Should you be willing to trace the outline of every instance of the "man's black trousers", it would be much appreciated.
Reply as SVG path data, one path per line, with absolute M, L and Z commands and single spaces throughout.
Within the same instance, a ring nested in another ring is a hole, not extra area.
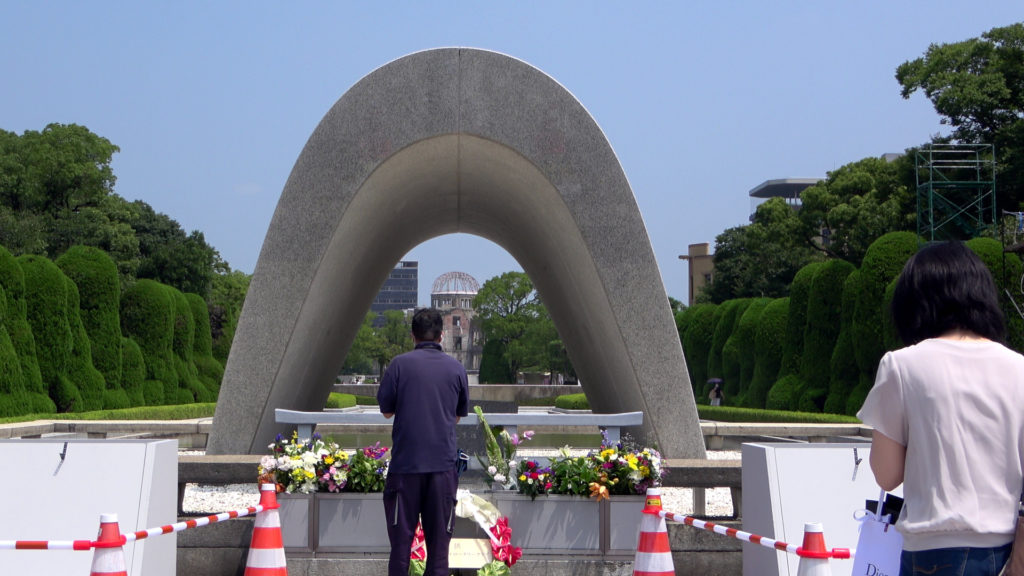
M 422 521 L 427 553 L 425 576 L 449 576 L 448 551 L 455 520 L 454 514 L 458 477 L 454 468 L 443 472 L 407 474 L 388 473 L 383 496 L 383 500 L 391 549 L 388 572 L 388 576 L 408 576 L 411 547 L 417 523 Z

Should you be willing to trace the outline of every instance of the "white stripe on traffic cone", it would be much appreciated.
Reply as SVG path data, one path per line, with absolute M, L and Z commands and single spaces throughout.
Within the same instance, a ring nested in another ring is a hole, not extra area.
M 648 488 L 639 532 L 637 549 L 634 561 L 633 576 L 658 576 L 675 575 L 674 567 L 668 537 L 665 519 L 658 515 L 662 509 L 660 488 Z
M 272 484 L 262 484 L 260 504 L 264 507 L 263 511 L 257 512 L 244 576 L 287 576 L 287 565 L 283 545 L 283 541 L 276 497 L 276 486 Z

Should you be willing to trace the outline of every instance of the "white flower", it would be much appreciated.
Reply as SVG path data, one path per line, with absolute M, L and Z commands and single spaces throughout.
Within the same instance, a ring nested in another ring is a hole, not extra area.
M 277 460 L 272 456 L 266 455 L 261 458 L 260 465 L 265 471 L 271 471 L 275 469 L 277 464 Z
M 502 474 L 493 474 L 494 481 L 499 483 L 503 483 L 506 481 L 506 477 Z
M 301 458 L 303 466 L 312 469 L 319 461 L 318 457 L 315 453 L 307 452 L 303 454 Z
M 494 466 L 489 466 L 487 469 L 488 474 L 494 477 L 497 473 L 497 468 Z

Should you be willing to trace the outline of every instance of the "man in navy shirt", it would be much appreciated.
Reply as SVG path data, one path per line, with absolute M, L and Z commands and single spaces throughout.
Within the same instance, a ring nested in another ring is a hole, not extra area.
M 440 312 L 434 309 L 419 309 L 413 316 L 411 329 L 416 349 L 393 358 L 383 376 L 377 396 L 380 410 L 386 418 L 394 417 L 392 433 L 392 453 L 383 498 L 391 549 L 388 576 L 408 576 L 411 546 L 418 521 L 422 521 L 427 557 L 425 576 L 448 576 L 448 550 L 454 524 L 454 511 L 458 479 L 456 468 L 458 453 L 455 426 L 460 417 L 468 415 L 468 383 L 465 368 L 457 361 L 443 352 L 440 345 L 443 324 Z

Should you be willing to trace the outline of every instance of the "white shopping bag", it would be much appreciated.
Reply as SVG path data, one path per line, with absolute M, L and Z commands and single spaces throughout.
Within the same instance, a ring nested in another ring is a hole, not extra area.
M 861 523 L 860 532 L 851 576 L 898 576 L 900 572 L 900 561 L 902 549 L 902 536 L 890 522 L 890 517 L 881 515 L 885 494 L 883 490 L 879 500 L 876 512 L 864 511 L 865 515 L 859 519 Z

